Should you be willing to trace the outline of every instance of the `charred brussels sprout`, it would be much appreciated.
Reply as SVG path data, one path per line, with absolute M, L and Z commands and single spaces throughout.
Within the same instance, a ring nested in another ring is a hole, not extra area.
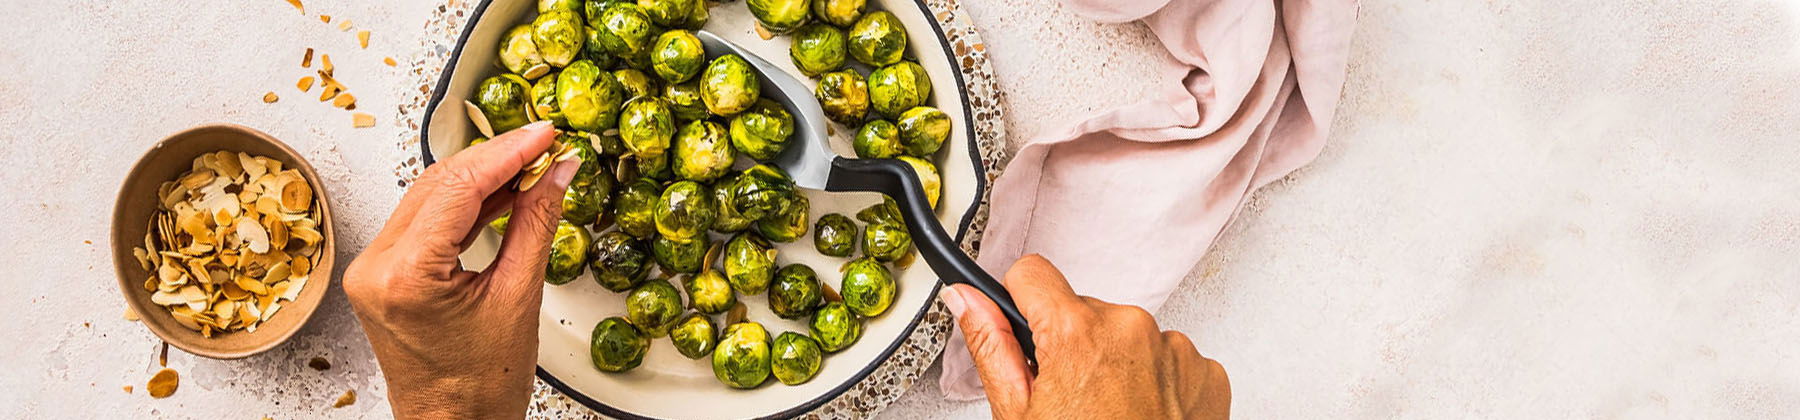
M 548 66 L 534 71 L 534 67 L 545 65 L 545 61 L 533 40 L 533 33 L 532 26 L 528 24 L 522 24 L 512 28 L 502 35 L 497 55 L 502 65 L 507 71 L 517 74 L 525 74 L 538 73 L 533 76 L 541 76 L 543 72 L 549 70 Z
M 817 251 L 824 255 L 836 257 L 847 257 L 853 252 L 856 246 L 857 234 L 857 227 L 850 218 L 838 213 L 822 215 L 813 227 L 814 239 L 814 244 Z
M 792 264 L 781 267 L 777 272 L 769 290 L 768 302 L 771 310 L 781 318 L 795 319 L 807 316 L 822 302 L 822 287 L 814 270 L 803 264 Z
M 811 9 L 814 16 L 824 22 L 840 27 L 848 27 L 854 24 L 863 14 L 866 7 L 866 0 L 811 0 Z
M 652 337 L 660 337 L 666 334 L 669 328 L 685 310 L 678 290 L 666 280 L 652 280 L 632 289 L 626 298 L 626 319 Z
M 895 15 L 886 11 L 876 11 L 865 14 L 857 20 L 848 32 L 849 52 L 850 56 L 872 67 L 886 66 L 900 62 L 907 46 L 908 38 L 905 29 Z
M 630 57 L 646 51 L 654 40 L 654 30 L 653 23 L 641 8 L 628 2 L 614 2 L 604 7 L 598 21 L 592 24 L 592 30 L 600 33 L 596 36 L 603 49 L 618 57 Z
M 772 32 L 779 34 L 786 34 L 794 31 L 810 20 L 810 9 L 806 0 L 747 0 L 746 4 L 750 12 L 761 24 L 765 28 Z
M 883 202 L 878 204 L 872 205 L 859 211 L 856 215 L 856 218 L 868 224 L 880 224 L 905 225 L 898 208 L 897 203 L 890 197 L 883 195 Z
M 794 183 L 790 177 L 780 169 L 768 164 L 759 164 L 743 171 L 732 184 L 734 201 L 731 206 L 740 216 L 748 220 L 756 221 L 781 212 L 786 208 L 796 195 Z
M 621 109 L 618 127 L 620 136 L 628 150 L 634 155 L 640 157 L 665 154 L 675 130 L 672 114 L 665 103 L 659 98 L 647 96 L 640 96 L 626 102 Z
M 803 195 L 796 194 L 782 212 L 776 213 L 756 222 L 755 226 L 758 233 L 769 240 L 784 243 L 791 242 L 805 236 L 808 226 L 809 200 Z
M 611 291 L 622 292 L 638 286 L 646 277 L 651 258 L 649 252 L 639 240 L 621 232 L 611 231 L 601 234 L 593 242 L 589 263 L 594 272 L 593 277 L 598 284 Z
M 696 240 L 685 243 L 678 242 L 660 236 L 652 240 L 652 254 L 654 258 L 667 272 L 692 274 L 698 272 L 703 264 L 708 242 L 701 240 Z
M 694 2 L 690 0 L 637 0 L 636 2 L 639 7 L 653 23 L 667 27 L 680 26 L 685 24 L 694 6 Z
M 612 72 L 614 78 L 618 80 L 624 91 L 624 96 L 627 100 L 639 97 L 654 96 L 661 91 L 658 82 L 643 72 L 635 69 L 620 69 Z
M 654 72 L 669 83 L 680 83 L 688 80 L 698 74 L 706 64 L 705 51 L 699 39 L 692 32 L 677 29 L 665 32 L 658 37 L 651 51 L 651 61 Z M 653 0 L 661 2 L 685 2 L 688 0 Z
M 911 62 L 901 62 L 874 70 L 867 79 L 872 108 L 887 118 L 897 118 L 905 111 L 924 104 L 931 92 L 931 83 L 928 76 L 919 64 Z
M 716 217 L 717 205 L 712 202 L 712 193 L 706 185 L 691 181 L 679 181 L 666 188 L 662 193 L 654 208 L 654 217 L 657 230 L 661 235 L 675 242 L 703 242 L 704 236 Z
M 772 359 L 771 366 L 772 374 L 781 382 L 787 385 L 796 385 L 807 382 L 818 373 L 822 359 L 822 350 L 820 344 L 814 339 L 802 334 L 791 332 L 784 332 L 773 341 L 771 348 Z
M 845 35 L 837 28 L 826 24 L 816 23 L 804 26 L 794 33 L 790 49 L 790 57 L 798 69 L 807 76 L 814 76 L 841 68 L 845 62 L 847 54 L 846 50 L 847 46 Z
M 623 318 L 611 317 L 603 320 L 594 327 L 590 345 L 590 355 L 592 363 L 597 369 L 607 372 L 624 372 L 639 366 L 649 348 L 649 337 Z
M 892 158 L 904 154 L 905 146 L 900 142 L 898 129 L 894 124 L 886 120 L 877 119 L 868 122 L 859 128 L 852 141 L 853 149 L 859 158 Z
M 736 153 L 727 136 L 725 127 L 715 122 L 704 120 L 695 120 L 682 127 L 673 139 L 672 150 L 672 167 L 676 176 L 683 179 L 699 181 L 711 181 L 725 174 L 733 163 Z
M 919 106 L 908 110 L 902 113 L 897 123 L 900 140 L 909 155 L 920 157 L 927 157 L 936 152 L 944 143 L 948 137 L 951 129 L 951 123 L 947 114 L 935 108 L 927 106 Z
M 700 94 L 700 86 L 698 80 L 691 80 L 685 83 L 672 83 L 664 85 L 662 95 L 666 101 L 677 122 L 697 120 L 707 118 L 708 112 Z
M 600 69 L 599 65 L 587 60 L 579 60 L 572 63 L 557 75 L 556 94 L 559 111 L 570 126 L 578 130 L 592 132 L 599 132 L 616 126 L 622 100 L 621 87 L 611 75 Z
M 912 156 L 900 156 L 899 159 L 909 164 L 917 174 L 920 179 L 923 188 L 931 208 L 935 209 L 938 203 L 941 189 L 941 181 L 940 176 L 935 166 L 930 162 L 920 158 Z
M 911 242 L 909 233 L 902 225 L 879 223 L 871 224 L 866 227 L 862 241 L 864 255 L 885 262 L 892 262 L 904 256 L 910 249 Z
M 809 323 L 810 335 L 817 340 L 824 351 L 829 352 L 836 352 L 848 347 L 859 339 L 863 329 L 862 321 L 842 302 L 830 302 L 815 311 Z
M 522 126 L 529 122 L 526 115 L 529 98 L 529 86 L 524 79 L 511 74 L 485 78 L 477 87 L 474 102 L 488 121 L 492 129 L 497 133 L 505 132 Z
M 872 317 L 880 315 L 890 308 L 895 294 L 895 284 L 887 268 L 879 262 L 869 257 L 850 261 L 845 267 L 841 285 L 844 304 L 857 314 L 864 317 Z
M 564 67 L 570 64 L 581 51 L 586 37 L 581 15 L 577 11 L 567 10 L 554 10 L 538 14 L 532 24 L 532 39 L 545 62 L 556 67 Z
M 737 150 L 758 161 L 773 159 L 785 148 L 794 131 L 794 118 L 788 111 L 775 102 L 767 99 L 762 99 L 749 109 L 733 117 L 730 122 L 729 133 L 732 145 Z
M 756 72 L 745 59 L 734 54 L 727 54 L 713 59 L 703 73 L 701 80 L 701 96 L 708 110 L 715 115 L 730 116 L 748 109 L 760 99 L 760 83 Z
M 774 263 L 776 252 L 765 240 L 753 234 L 741 233 L 732 238 L 725 247 L 723 264 L 725 273 L 732 288 L 738 292 L 747 295 L 753 295 L 761 293 L 768 287 L 776 270 Z
M 656 233 L 656 229 L 653 210 L 661 194 L 661 187 L 650 179 L 640 179 L 624 185 L 615 201 L 614 212 L 614 220 L 621 230 L 638 238 L 647 238 Z
M 821 74 L 814 93 L 828 118 L 841 124 L 853 126 L 862 122 L 867 115 L 870 104 L 865 79 L 856 70 L 843 70 Z
M 671 340 L 678 352 L 690 359 L 697 359 L 709 355 L 716 346 L 718 339 L 718 333 L 711 319 L 701 313 L 691 313 L 676 322 L 669 332 Z
M 544 13 L 554 11 L 567 11 L 579 13 L 583 12 L 583 4 L 581 0 L 539 0 L 537 3 L 537 12 Z
M 737 181 L 737 175 L 731 175 L 719 180 L 715 185 L 714 192 L 715 202 L 719 209 L 711 230 L 723 233 L 735 233 L 748 228 L 753 221 L 740 215 L 733 205 L 736 201 L 734 185 Z
M 754 322 L 742 322 L 728 326 L 723 336 L 712 354 L 712 368 L 717 379 L 728 386 L 743 389 L 753 388 L 764 382 L 771 373 L 770 360 L 770 337 L 762 325 Z
M 707 269 L 696 275 L 687 277 L 685 288 L 690 300 L 690 306 L 697 311 L 709 314 L 717 314 L 725 312 L 735 305 L 736 301 L 731 284 L 722 273 L 715 269 Z
M 569 283 L 581 275 L 585 270 L 589 248 L 593 240 L 586 228 L 564 221 L 559 221 L 550 246 L 544 280 L 548 283 L 558 285 Z

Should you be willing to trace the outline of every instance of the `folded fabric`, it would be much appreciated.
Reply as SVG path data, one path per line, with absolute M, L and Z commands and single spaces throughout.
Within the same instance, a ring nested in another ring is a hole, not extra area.
M 1154 312 L 1200 259 L 1253 191 L 1313 160 L 1323 146 L 1341 90 L 1357 5 L 1355 1 L 1257 0 L 1064 0 L 1064 4 L 1081 15 L 1103 22 L 1143 21 L 1177 61 L 1189 66 L 1157 97 L 1087 118 L 1076 125 L 1028 141 L 993 185 L 989 222 L 977 261 L 998 278 L 1017 258 L 1028 253 L 1043 254 L 1064 271 L 1076 292 L 1114 303 L 1139 305 Z M 958 330 L 945 351 L 940 384 L 948 399 L 982 398 L 980 381 Z

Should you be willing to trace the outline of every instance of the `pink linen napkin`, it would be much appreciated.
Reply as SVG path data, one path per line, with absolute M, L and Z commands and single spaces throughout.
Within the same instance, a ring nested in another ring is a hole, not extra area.
M 1076 292 L 1110 302 L 1139 305 L 1154 312 L 1205 253 L 1251 192 L 1311 161 L 1322 149 L 1342 85 L 1357 5 L 1354 0 L 1063 0 L 1064 4 L 1081 15 L 1103 22 L 1143 21 L 1180 63 L 1190 66 L 1158 97 L 1093 116 L 1064 130 L 1028 141 L 993 185 L 990 218 L 978 261 L 998 278 L 1023 254 L 1042 253 L 1064 271 Z M 959 330 L 945 349 L 940 385 L 949 399 L 981 399 L 981 385 Z

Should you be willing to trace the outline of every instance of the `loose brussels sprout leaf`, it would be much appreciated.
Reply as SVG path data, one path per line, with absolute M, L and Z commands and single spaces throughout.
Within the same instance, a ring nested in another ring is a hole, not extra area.
M 586 38 L 583 20 L 579 13 L 571 10 L 556 10 L 538 14 L 532 24 L 532 39 L 545 62 L 556 67 L 567 67 L 581 51 Z
M 679 178 L 703 182 L 715 179 L 728 172 L 736 157 L 736 152 L 727 136 L 725 127 L 715 122 L 703 120 L 695 120 L 681 128 L 673 139 L 672 150 L 672 165 L 674 173 Z
M 558 73 L 553 72 L 535 80 L 528 91 L 531 106 L 535 106 L 539 119 L 549 119 L 559 128 L 570 128 L 558 105 L 558 98 L 556 92 Z
M 909 233 L 903 226 L 892 224 L 871 224 L 866 227 L 862 242 L 865 257 L 871 257 L 883 262 L 893 262 L 904 256 L 910 249 L 911 242 Z
M 920 179 L 923 188 L 931 208 L 935 209 L 938 203 L 941 189 L 941 179 L 935 165 L 923 159 L 911 156 L 900 156 L 899 159 L 909 164 L 917 174 Z
M 824 351 L 834 353 L 848 347 L 859 339 L 863 329 L 862 321 L 842 302 L 830 302 L 815 311 L 809 323 L 810 335 L 817 340 Z
M 872 317 L 880 315 L 890 308 L 896 292 L 895 284 L 887 268 L 876 260 L 866 257 L 852 261 L 846 265 L 841 283 L 842 287 L 841 294 L 845 304 L 850 310 L 863 317 Z
M 615 231 L 607 231 L 594 240 L 589 265 L 593 269 L 595 282 L 610 291 L 621 292 L 632 289 L 642 283 L 649 271 L 650 257 L 649 252 L 639 240 L 621 232 Z
M 654 72 L 670 83 L 679 83 L 687 81 L 699 73 L 706 64 L 705 50 L 700 40 L 692 32 L 677 29 L 665 32 L 659 36 L 652 49 L 651 61 Z M 685 3 L 689 0 L 646 0 L 664 3 Z
M 653 22 L 659 25 L 668 27 L 685 25 L 695 3 L 690 0 L 637 0 L 637 4 Z
M 728 54 L 714 58 L 701 76 L 701 96 L 708 110 L 715 115 L 724 116 L 731 116 L 748 109 L 760 99 L 760 83 L 753 67 L 744 59 L 734 54 Z
M 684 308 L 679 291 L 666 280 L 651 280 L 633 289 L 626 297 L 626 319 L 652 337 L 662 337 L 682 313 Z
M 661 187 L 654 181 L 641 178 L 635 181 L 625 184 L 615 202 L 614 220 L 622 231 L 639 238 L 647 238 L 656 233 L 656 227 L 654 219 L 654 210 L 662 192 Z
M 589 248 L 593 240 L 586 228 L 563 220 L 558 223 L 550 248 L 544 280 L 548 283 L 558 285 L 569 283 L 585 272 Z
M 776 252 L 764 239 L 746 232 L 737 234 L 727 244 L 724 251 L 724 271 L 732 288 L 738 292 L 747 295 L 755 295 L 763 292 L 769 285 L 776 270 L 774 260 Z
M 662 95 L 666 101 L 677 122 L 692 121 L 706 118 L 709 114 L 701 97 L 699 80 L 691 80 L 685 83 L 672 83 L 664 85 Z
M 704 236 L 716 217 L 717 204 L 712 202 L 712 193 L 706 185 L 692 181 L 679 181 L 666 188 L 662 193 L 653 210 L 655 223 L 658 233 L 670 240 L 678 242 L 703 242 Z
M 848 33 L 849 53 L 851 57 L 872 67 L 886 66 L 900 62 L 907 46 L 908 38 L 904 27 L 896 16 L 886 11 L 875 11 L 864 15 L 854 23 Z
M 656 96 L 660 91 L 660 87 L 657 82 L 644 72 L 636 69 L 619 69 L 612 73 L 622 86 L 627 100 L 639 97 L 650 96 Z
M 672 114 L 665 103 L 659 98 L 648 96 L 639 96 L 626 102 L 620 112 L 619 133 L 626 146 L 635 156 L 642 157 L 665 154 L 675 130 Z
M 533 33 L 532 26 L 528 24 L 521 24 L 510 29 L 502 36 L 497 55 L 502 65 L 507 71 L 517 74 L 523 74 L 532 67 L 546 63 L 533 40 Z
M 782 267 L 778 270 L 770 287 L 768 301 L 771 310 L 781 318 L 796 319 L 808 316 L 822 303 L 822 286 L 814 270 L 803 264 L 791 264 Z
M 771 366 L 772 374 L 781 382 L 787 385 L 798 385 L 812 379 L 819 371 L 823 353 L 820 344 L 815 340 L 805 335 L 792 332 L 784 332 L 773 341 L 771 348 L 772 359 Z
M 935 108 L 927 106 L 918 106 L 902 113 L 897 123 L 900 140 L 909 155 L 923 158 L 927 158 L 940 149 L 948 137 L 951 129 L 951 122 L 947 114 Z
M 770 337 L 762 325 L 754 322 L 741 322 L 727 327 L 712 355 L 712 367 L 716 378 L 721 382 L 734 388 L 746 389 L 755 387 L 764 382 L 771 373 L 770 358 Z
M 702 266 L 708 242 L 697 240 L 684 243 L 678 242 L 660 236 L 652 240 L 652 253 L 655 259 L 663 268 L 666 272 L 677 273 L 697 273 Z
M 862 16 L 866 7 L 866 0 L 811 0 L 811 8 L 813 15 L 822 21 L 840 27 L 850 27 Z
M 849 69 L 821 74 L 814 92 L 828 118 L 846 126 L 854 126 L 862 122 L 866 116 L 870 106 L 866 81 L 857 71 Z
M 740 216 L 748 220 L 756 221 L 775 214 L 783 212 L 796 195 L 794 183 L 788 175 L 777 167 L 767 164 L 758 164 L 742 172 L 732 184 L 734 201 L 732 206 Z
M 787 145 L 794 132 L 794 117 L 776 102 L 766 99 L 762 99 L 749 109 L 731 118 L 729 132 L 732 145 L 735 149 L 756 160 L 763 161 L 774 159 Z
M 583 5 L 581 0 L 538 0 L 537 5 L 537 10 L 540 14 L 555 11 L 567 11 L 579 13 L 583 11 Z
M 868 224 L 888 224 L 900 226 L 904 226 L 904 221 L 895 201 L 890 197 L 883 195 L 883 202 L 878 204 L 872 205 L 860 211 L 856 214 L 856 218 Z
M 790 49 L 790 57 L 801 72 L 808 76 L 817 76 L 822 73 L 836 70 L 842 67 L 847 57 L 847 46 L 845 34 L 836 27 L 820 23 L 814 23 L 802 27 L 794 33 Z
M 621 317 L 611 317 L 598 322 L 593 331 L 590 346 L 590 355 L 592 363 L 597 369 L 607 372 L 622 372 L 630 370 L 640 365 L 649 348 L 649 337 Z
M 796 194 L 783 211 L 756 222 L 755 227 L 761 236 L 771 241 L 784 243 L 791 242 L 805 236 L 808 226 L 809 200 L 803 195 Z
M 854 251 L 858 234 L 857 227 L 850 218 L 838 213 L 831 213 L 820 217 L 814 226 L 814 244 L 817 251 L 824 255 L 836 257 L 847 257 Z
M 557 75 L 556 92 L 559 110 L 570 126 L 578 130 L 590 132 L 600 132 L 616 126 L 623 96 L 622 89 L 611 75 L 601 70 L 596 63 L 586 60 L 579 60 L 571 63 Z
M 722 273 L 715 269 L 710 269 L 693 276 L 688 276 L 685 285 L 686 291 L 690 299 L 690 304 L 695 310 L 709 314 L 718 314 L 723 313 L 737 303 L 731 284 Z
M 474 102 L 487 119 L 497 134 L 518 128 L 528 123 L 525 106 L 529 103 L 528 83 L 517 75 L 508 74 L 486 78 L 476 88 Z
M 898 118 L 902 112 L 924 104 L 932 91 L 930 81 L 923 68 L 916 63 L 910 62 L 901 62 L 874 70 L 868 77 L 869 93 L 873 110 L 888 118 Z
M 787 34 L 799 28 L 810 20 L 810 9 L 806 0 L 747 0 L 746 3 L 751 14 L 760 22 L 763 27 L 776 34 Z
M 642 9 L 635 4 L 627 2 L 613 2 L 602 11 L 598 22 L 594 22 L 592 30 L 599 32 L 597 37 L 604 49 L 616 56 L 627 57 L 646 51 L 653 41 L 655 29 L 652 22 Z
M 735 233 L 748 228 L 753 221 L 739 214 L 734 205 L 736 201 L 735 185 L 737 181 L 737 175 L 733 175 L 718 180 L 714 189 L 715 202 L 719 209 L 711 230 L 723 233 Z
M 690 313 L 675 323 L 669 333 L 672 342 L 679 353 L 690 359 L 697 359 L 709 355 L 716 346 L 718 341 L 718 332 L 710 318 L 700 313 Z
M 904 145 L 900 141 L 897 127 L 892 123 L 886 120 L 877 119 L 864 124 L 857 132 L 852 141 L 853 149 L 859 158 L 892 158 L 902 155 L 905 151 Z

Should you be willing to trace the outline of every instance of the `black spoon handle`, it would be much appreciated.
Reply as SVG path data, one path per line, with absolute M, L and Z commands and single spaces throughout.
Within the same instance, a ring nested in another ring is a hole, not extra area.
M 967 284 L 979 290 L 995 303 L 1007 319 L 1024 355 L 1031 364 L 1036 363 L 1031 331 L 1026 320 L 1018 310 L 1009 292 L 957 246 L 956 242 L 946 231 L 932 210 L 918 176 L 907 163 L 894 159 L 853 159 L 835 157 L 826 187 L 827 191 L 870 191 L 884 193 L 896 201 L 920 254 L 931 268 L 944 282 Z

